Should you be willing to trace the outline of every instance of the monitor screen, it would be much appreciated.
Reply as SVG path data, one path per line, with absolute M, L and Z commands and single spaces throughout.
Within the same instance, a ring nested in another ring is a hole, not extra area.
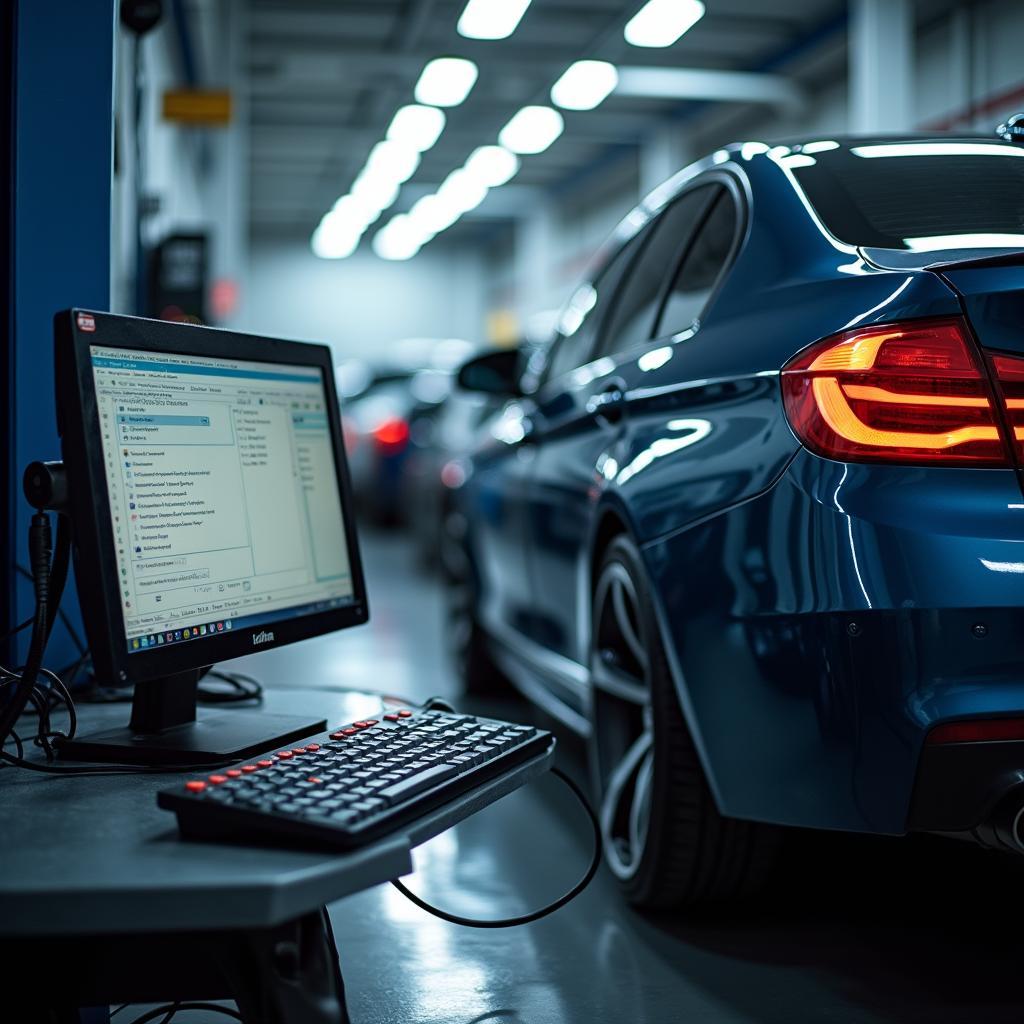
M 205 357 L 94 344 L 89 346 L 124 625 L 124 641 L 128 654 L 203 640 L 210 635 L 242 630 L 252 633 L 254 645 L 275 640 L 265 625 L 346 606 L 356 600 L 331 436 L 323 371 L 316 366 Z

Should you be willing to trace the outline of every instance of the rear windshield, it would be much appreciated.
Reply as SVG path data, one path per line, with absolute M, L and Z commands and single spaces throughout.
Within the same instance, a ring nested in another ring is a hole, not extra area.
M 790 169 L 828 230 L 841 241 L 857 246 L 921 251 L 964 248 L 1024 248 L 1024 146 L 976 141 L 873 142 L 848 145 L 813 143 L 779 160 Z

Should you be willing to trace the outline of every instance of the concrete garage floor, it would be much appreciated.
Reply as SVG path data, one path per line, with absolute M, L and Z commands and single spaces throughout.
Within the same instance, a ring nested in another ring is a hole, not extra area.
M 624 904 L 604 868 L 583 896 L 548 919 L 513 930 L 478 930 L 454 926 L 425 914 L 386 884 L 330 906 L 354 1024 L 863 1024 L 1018 1024 L 1023 1020 L 1021 914 L 1024 863 L 941 839 L 884 840 L 847 836 L 801 836 L 771 894 L 756 904 L 682 920 L 639 916 Z M 547 779 L 500 802 L 417 850 L 409 886 L 434 904 L 466 916 L 503 917 L 524 913 L 558 897 L 579 877 L 589 859 L 588 825 L 558 781 Z M 412 547 L 400 534 L 365 534 L 363 544 L 372 616 L 369 626 L 331 637 L 330 677 L 322 685 L 366 688 L 421 700 L 433 694 L 459 698 L 444 652 L 442 592 L 437 582 L 417 569 Z M 529 705 L 510 694 L 507 699 L 471 709 L 523 721 L 538 721 Z M 559 763 L 583 777 L 582 745 L 561 731 Z M 294 665 L 284 649 L 255 658 L 247 669 L 271 679 L 277 666 Z M 212 1024 L 227 1018 L 188 1012 L 182 1024 Z M 133 1020 L 143 1009 L 133 1007 L 122 1019 Z

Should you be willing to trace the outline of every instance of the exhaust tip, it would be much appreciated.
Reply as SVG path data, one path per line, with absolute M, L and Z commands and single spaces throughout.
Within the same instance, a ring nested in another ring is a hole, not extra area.
M 1024 797 L 1018 791 L 1006 798 L 997 806 L 991 820 L 991 824 L 997 838 L 1003 846 L 1017 853 L 1024 853 Z

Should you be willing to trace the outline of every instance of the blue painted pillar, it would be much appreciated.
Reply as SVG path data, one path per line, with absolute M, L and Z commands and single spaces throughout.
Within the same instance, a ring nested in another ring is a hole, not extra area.
M 53 388 L 52 317 L 57 310 L 75 305 L 105 310 L 109 307 L 115 0 L 14 0 L 14 80 L 12 139 L 13 197 L 9 294 L 12 306 L 11 359 L 12 441 L 7 492 L 13 526 L 6 581 L 14 590 L 14 622 L 33 613 L 31 586 L 14 576 L 12 562 L 27 563 L 27 533 L 31 512 L 21 493 L 20 472 L 30 460 L 59 458 Z M 65 627 L 55 627 L 46 664 L 57 668 L 73 660 L 76 652 Z M 63 604 L 81 629 L 74 586 L 69 584 Z

